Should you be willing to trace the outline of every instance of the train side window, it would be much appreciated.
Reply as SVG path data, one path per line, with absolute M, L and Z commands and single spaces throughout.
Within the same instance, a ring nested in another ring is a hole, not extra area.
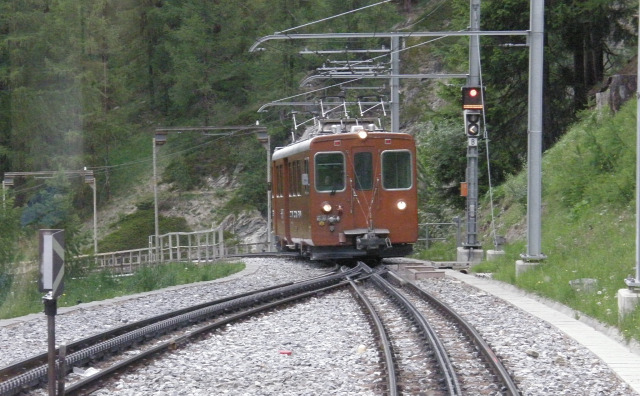
M 394 151 L 386 151 L 382 153 L 382 176 L 383 188 L 388 190 L 401 189 L 408 189 L 412 187 L 411 152 L 404 150 L 396 150 Z
M 288 196 L 291 197 L 295 196 L 295 176 L 294 167 L 295 163 L 293 162 L 289 162 L 288 165 Z
M 295 195 L 297 196 L 301 196 L 301 190 L 302 192 L 301 183 L 301 161 L 297 160 L 294 165 L 295 170 L 294 174 L 295 180 Z
M 371 190 L 373 185 L 373 162 L 372 153 L 368 152 L 360 152 L 354 154 L 354 164 L 355 186 L 356 190 Z
M 324 192 L 334 192 L 344 190 L 345 186 L 344 177 L 345 177 L 344 166 L 344 157 L 342 153 L 338 152 L 333 152 L 331 153 L 317 153 L 315 157 L 315 186 L 317 191 Z
M 278 175 L 277 171 L 278 169 L 277 165 L 275 165 L 272 170 L 272 174 L 273 174 L 271 182 L 271 196 L 272 198 L 277 197 L 278 191 Z
M 304 159 L 304 168 L 302 176 L 302 183 L 305 195 L 309 195 L 310 190 L 309 173 L 309 159 L 308 157 Z
M 283 185 L 284 177 L 283 164 L 282 166 L 281 164 L 277 166 L 277 191 L 276 196 L 279 197 L 283 197 L 283 192 L 284 190 Z

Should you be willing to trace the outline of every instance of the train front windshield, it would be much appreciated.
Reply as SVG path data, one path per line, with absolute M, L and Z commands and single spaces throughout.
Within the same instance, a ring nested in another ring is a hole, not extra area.
M 406 150 L 389 150 L 383 152 L 381 157 L 382 169 L 382 187 L 387 190 L 403 190 L 412 188 L 413 178 L 411 153 Z M 318 153 L 315 157 L 315 182 L 316 190 L 320 192 L 333 192 L 345 190 L 345 159 L 343 153 L 338 152 Z M 355 189 L 360 190 L 371 190 L 373 186 L 373 155 L 369 152 L 361 152 L 354 155 L 353 161 L 355 181 Z
M 343 154 L 339 152 L 333 153 L 318 153 L 315 157 L 316 176 L 315 180 L 316 190 L 320 192 L 333 192 L 343 190 L 345 186 L 344 178 L 345 174 L 344 158 Z
M 411 152 L 404 150 L 399 150 L 395 151 L 386 151 L 382 153 L 382 172 L 383 188 L 389 190 L 410 189 L 412 185 Z
M 355 186 L 356 190 L 371 190 L 373 187 L 373 158 L 372 153 L 368 152 L 361 152 L 359 153 L 355 153 L 354 158 L 354 164 Z

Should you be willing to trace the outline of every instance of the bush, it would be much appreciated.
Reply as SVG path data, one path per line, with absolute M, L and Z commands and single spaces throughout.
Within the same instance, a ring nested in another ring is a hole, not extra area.
M 137 249 L 148 247 L 149 243 L 149 236 L 155 234 L 155 222 L 153 209 L 140 209 L 135 212 L 126 216 L 120 220 L 113 226 L 118 228 L 99 242 L 99 247 L 101 252 L 108 252 L 124 250 Z M 160 233 L 173 232 L 185 232 L 190 230 L 185 219 L 181 217 L 171 217 L 159 216 L 159 225 Z

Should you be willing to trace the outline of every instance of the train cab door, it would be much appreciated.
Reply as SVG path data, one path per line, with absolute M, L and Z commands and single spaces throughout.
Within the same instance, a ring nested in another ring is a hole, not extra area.
M 283 165 L 283 189 L 282 193 L 283 199 L 283 204 L 281 210 L 280 215 L 282 219 L 284 227 L 284 232 L 288 245 L 292 244 L 291 232 L 290 215 L 290 199 L 291 195 L 290 176 L 290 170 L 289 161 L 285 157 Z
M 376 181 L 380 172 L 375 166 L 378 162 L 375 158 L 377 153 L 373 147 L 358 147 L 353 150 L 351 157 L 351 186 L 352 190 L 351 195 L 351 208 L 353 223 L 350 228 L 368 228 L 372 225 L 372 210 L 374 210 L 376 189 Z
M 289 178 L 288 171 L 288 162 L 285 158 L 283 161 L 277 161 L 273 169 L 274 178 L 273 195 L 273 215 L 274 231 L 277 236 L 287 244 L 291 243 L 289 211 L 289 189 L 288 182 Z M 281 247 L 283 247 L 280 242 Z

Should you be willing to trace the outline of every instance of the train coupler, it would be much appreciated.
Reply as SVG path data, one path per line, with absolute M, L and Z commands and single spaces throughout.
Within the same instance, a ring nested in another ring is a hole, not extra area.
M 387 237 L 380 237 L 373 233 L 368 233 L 356 238 L 356 248 L 359 250 L 377 250 L 382 248 L 391 246 L 391 240 Z

